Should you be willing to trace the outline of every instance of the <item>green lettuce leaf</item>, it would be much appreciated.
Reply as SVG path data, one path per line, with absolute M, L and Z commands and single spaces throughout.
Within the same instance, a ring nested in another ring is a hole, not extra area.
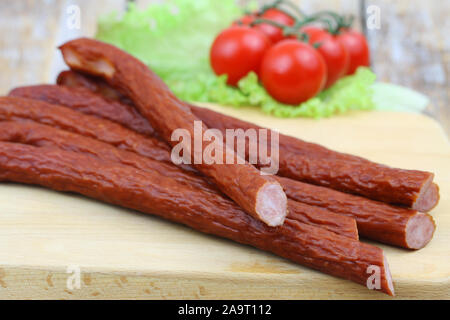
M 278 117 L 305 117 L 318 118 L 327 117 L 352 110 L 369 110 L 374 108 L 371 85 L 375 82 L 375 76 L 368 68 L 360 68 L 355 75 L 342 78 L 334 85 L 313 98 L 297 106 L 284 105 L 272 99 L 259 82 L 256 74 L 250 73 L 238 83 L 238 88 L 226 85 L 226 76 L 217 77 L 210 68 L 209 57 L 209 49 L 216 35 L 234 20 L 243 14 L 243 10 L 235 4 L 234 0 L 211 1 L 207 0 L 172 0 L 151 5 L 146 9 L 140 10 L 132 2 L 127 11 L 121 16 L 115 12 L 100 18 L 98 24 L 97 39 L 114 44 L 140 59 L 162 78 L 176 95 L 181 99 L 192 102 L 211 102 L 238 108 L 251 106 L 259 108 L 266 113 Z

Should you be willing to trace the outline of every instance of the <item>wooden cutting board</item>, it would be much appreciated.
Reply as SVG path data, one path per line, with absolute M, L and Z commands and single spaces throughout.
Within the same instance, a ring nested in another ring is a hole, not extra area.
M 0 298 L 53 298 L 57 299 L 100 298 L 186 299 L 190 298 L 213 299 L 348 299 L 392 299 L 387 296 L 350 282 L 314 271 L 253 248 L 197 232 L 185 227 L 161 219 L 105 204 L 76 195 L 59 193 L 36 187 L 2 183 L 0 189 Z M 415 252 L 381 245 L 387 255 L 395 283 L 397 298 L 441 299 L 450 297 L 450 145 L 441 128 L 433 119 L 417 114 L 385 112 L 356 112 L 350 115 L 321 120 L 291 119 L 274 119 L 251 109 L 236 109 L 211 106 L 213 109 L 257 123 L 303 139 L 323 144 L 336 150 L 353 153 L 375 161 L 398 167 L 434 171 L 441 190 L 440 205 L 432 212 L 437 224 L 436 236 L 426 248 Z

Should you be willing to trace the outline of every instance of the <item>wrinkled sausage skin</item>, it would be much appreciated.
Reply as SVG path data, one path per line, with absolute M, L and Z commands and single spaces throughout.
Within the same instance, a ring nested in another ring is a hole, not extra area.
M 408 231 L 413 229 L 407 227 L 409 222 L 415 220 L 418 214 L 416 210 L 395 206 L 353 195 L 336 191 L 331 189 L 304 183 L 286 178 L 278 177 L 277 179 L 283 187 L 288 197 L 295 200 L 309 205 L 322 207 L 330 211 L 349 216 L 355 219 L 358 225 L 359 234 L 364 237 L 381 242 L 410 249 L 419 249 L 427 244 L 433 236 L 433 232 L 428 232 L 421 242 L 415 242 L 413 248 L 408 242 Z M 76 106 L 70 101 L 70 89 L 58 86 L 43 85 L 14 89 L 17 95 L 40 99 L 53 103 L 61 103 L 72 109 L 78 109 L 85 110 L 89 108 L 88 113 L 102 117 L 102 104 L 87 103 L 94 100 L 88 97 L 95 94 L 83 91 L 78 93 Z M 428 223 L 422 227 L 434 230 L 434 222 L 431 216 L 426 215 L 424 220 Z M 133 125 L 120 119 L 115 119 L 128 128 L 133 128 Z M 84 104 L 81 98 L 84 95 L 88 96 Z M 108 118 L 113 118 L 113 112 Z M 103 140 L 99 135 L 97 139 Z
M 260 171 L 246 161 L 223 164 L 212 161 L 208 163 L 203 157 L 208 148 L 210 143 L 215 143 L 215 150 L 221 150 L 223 155 L 229 155 L 233 159 L 240 159 L 231 148 L 227 147 L 220 135 L 214 134 L 214 142 L 207 143 L 201 143 L 199 150 L 191 150 L 192 140 L 196 135 L 202 137 L 208 128 L 191 111 L 188 105 L 177 98 L 160 78 L 143 63 L 129 54 L 116 47 L 96 40 L 85 38 L 80 38 L 68 42 L 59 47 L 65 61 L 70 67 L 103 77 L 108 82 L 123 89 L 133 102 L 136 108 L 166 142 L 173 147 L 180 145 L 184 147 L 183 156 L 189 158 L 196 169 L 213 180 L 220 189 L 244 209 L 247 213 L 271 226 L 278 226 L 283 223 L 287 213 L 287 198 L 282 188 L 276 180 L 267 175 L 262 175 Z M 181 130 L 188 134 L 191 139 L 183 139 L 176 141 L 172 139 L 172 134 Z M 195 128 L 196 121 L 201 123 L 198 134 Z
M 425 213 L 421 213 L 415 210 L 391 205 L 384 203 L 353 195 L 338 192 L 328 188 L 303 183 L 286 178 L 278 177 L 279 181 L 285 189 L 288 197 L 297 201 L 311 205 L 319 206 L 333 212 L 349 216 L 356 220 L 358 227 L 358 231 L 361 236 L 384 243 L 410 249 L 420 249 L 427 245 L 432 238 L 436 227 L 433 219 L 431 215 Z
M 174 180 L 174 185 L 179 184 L 189 185 L 196 188 L 203 193 L 203 197 L 214 197 L 219 202 L 224 196 L 214 185 L 207 182 L 198 175 L 181 169 L 175 166 L 140 156 L 134 153 L 119 149 L 97 140 L 30 121 L 31 122 L 0 122 L 0 141 L 4 141 L 31 145 L 39 147 L 52 148 L 84 154 L 108 161 L 112 161 L 148 172 L 157 172 Z M 353 239 L 358 239 L 358 232 L 355 220 L 323 209 L 289 200 L 289 214 L 287 219 L 298 221 L 311 225 L 317 226 Z
M 368 268 L 372 266 L 380 267 L 381 291 L 393 296 L 394 291 L 388 266 L 382 250 L 374 246 L 362 243 L 320 228 L 294 221 L 280 227 L 272 228 L 246 214 L 230 201 L 218 204 L 213 197 L 204 197 L 195 187 L 179 184 L 175 185 L 173 179 L 165 177 L 156 172 L 146 172 L 114 162 L 97 159 L 93 157 L 72 152 L 31 146 L 0 141 L 0 180 L 44 186 L 53 190 L 79 193 L 88 197 L 158 216 L 183 224 L 202 232 L 212 234 L 257 247 L 311 268 L 365 285 L 369 277 Z
M 322 146 L 284 135 L 280 134 L 279 140 L 280 146 L 280 174 L 294 179 L 332 188 L 337 190 L 360 195 L 379 201 L 406 206 L 422 212 L 428 212 L 436 206 L 439 200 L 439 190 L 436 184 L 430 184 L 434 177 L 432 173 L 422 171 L 397 169 L 375 163 L 360 157 L 333 151 Z M 262 127 L 210 110 L 190 105 L 191 111 L 211 128 L 217 128 L 223 132 L 227 129 L 258 129 Z M 116 89 L 110 87 L 98 79 L 92 79 L 76 72 L 66 71 L 58 77 L 58 83 L 77 87 L 86 86 L 98 93 L 112 92 Z M 115 98 L 130 104 L 129 100 L 122 94 L 116 91 Z M 329 163 L 337 160 L 338 167 L 330 167 Z M 266 143 L 270 145 L 270 139 Z M 320 173 L 314 170 L 322 170 Z M 375 170 L 377 175 L 373 176 Z

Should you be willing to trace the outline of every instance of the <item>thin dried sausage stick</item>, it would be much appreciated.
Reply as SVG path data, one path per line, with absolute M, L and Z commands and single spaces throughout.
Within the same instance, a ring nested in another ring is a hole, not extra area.
M 199 176 L 181 169 L 175 166 L 140 156 L 132 152 L 121 150 L 101 141 L 33 122 L 15 122 L 5 121 L 0 123 L 0 141 L 11 142 L 32 145 L 37 147 L 54 148 L 84 154 L 108 161 L 112 161 L 127 165 L 146 172 L 157 172 L 174 180 L 178 184 L 186 184 L 196 188 L 203 193 L 203 197 L 211 196 L 219 200 L 224 195 L 213 185 L 208 183 Z M 324 209 L 288 200 L 289 213 L 287 219 L 293 220 L 320 227 L 339 234 L 358 240 L 358 232 L 355 219 L 330 212 Z
M 100 95 L 109 100 L 115 100 L 128 105 L 134 108 L 133 102 L 127 97 L 109 85 L 101 78 L 88 75 L 77 72 L 70 70 L 66 70 L 61 72 L 57 77 L 56 83 L 67 87 L 76 88 L 84 88 L 92 92 L 98 93 Z M 146 119 L 147 126 L 151 127 L 150 131 L 155 131 L 150 125 Z
M 384 170 L 382 165 L 369 165 L 359 162 L 352 162 L 336 159 L 330 159 L 324 158 L 319 161 L 306 156 L 291 154 L 285 154 L 279 162 L 285 164 L 280 166 L 279 175 L 297 180 L 330 188 L 344 192 L 361 195 L 374 200 L 415 208 L 414 203 L 419 200 L 423 193 L 431 187 L 434 174 L 420 171 L 397 169 L 393 169 L 392 174 L 385 174 L 392 169 Z
M 102 77 L 109 83 L 122 88 L 128 95 L 141 114 L 147 119 L 158 134 L 170 145 L 175 146 L 179 144 L 183 147 L 184 157 L 188 157 L 195 168 L 211 179 L 226 194 L 244 209 L 247 213 L 271 226 L 277 226 L 282 225 L 287 213 L 287 198 L 280 184 L 272 177 L 262 175 L 260 171 L 247 162 L 230 164 L 221 164 L 214 161 L 207 163 L 203 156 L 208 152 L 209 144 L 202 143 L 199 149 L 194 147 L 191 151 L 193 137 L 198 135 L 202 138 L 208 128 L 203 124 L 199 127 L 200 132 L 196 134 L 195 121 L 200 121 L 185 103 L 176 98 L 163 81 L 144 64 L 132 56 L 116 47 L 93 39 L 82 38 L 66 42 L 60 49 L 66 62 L 72 68 L 89 72 Z M 212 133 L 213 142 L 216 150 L 220 150 L 224 156 L 228 155 L 233 159 L 240 159 L 233 150 L 224 143 L 222 136 Z M 182 130 L 188 134 L 192 139 L 182 139 L 180 142 L 172 140 L 172 135 L 177 130 Z
M 14 88 L 9 92 L 8 96 L 26 98 L 43 101 L 53 104 L 65 106 L 85 114 L 91 115 L 112 121 L 143 135 L 148 135 L 152 138 L 155 137 L 155 131 L 146 119 L 131 106 L 95 93 L 86 88 L 90 88 L 93 86 L 84 87 L 80 87 L 78 81 L 76 86 L 72 80 L 72 74 L 79 75 L 77 72 L 65 71 L 64 77 L 59 77 L 74 87 L 70 87 L 63 85 L 47 85 L 49 84 L 27 86 Z M 85 76 L 79 76 L 82 80 Z
M 279 181 L 283 186 L 289 198 L 306 204 L 319 206 L 333 212 L 345 215 L 356 219 L 359 234 L 363 237 L 388 244 L 410 249 L 420 249 L 427 245 L 432 238 L 436 227 L 432 216 L 426 213 L 421 213 L 411 209 L 394 206 L 362 197 L 338 192 L 328 188 L 303 183 L 283 177 L 278 177 Z
M 131 167 L 72 152 L 31 146 L 0 141 L 0 180 L 44 186 L 57 191 L 74 192 L 99 200 L 154 215 L 185 225 L 202 232 L 212 234 L 265 250 L 311 268 L 365 285 L 369 282 L 374 268 L 379 276 L 380 291 L 393 295 L 394 291 L 391 277 L 386 259 L 381 249 L 334 233 L 317 227 L 311 226 L 295 221 L 291 221 L 277 228 L 271 228 L 247 214 L 231 201 L 219 205 L 213 197 L 204 197 L 196 188 L 180 184 L 174 184 L 174 180 L 163 176 L 156 172 L 144 172 Z
M 380 201 L 407 206 L 422 212 L 428 212 L 436 206 L 439 200 L 439 187 L 431 182 L 434 176 L 432 173 L 414 170 L 405 170 L 393 168 L 375 163 L 360 157 L 333 151 L 322 146 L 284 135 L 280 134 L 279 138 L 280 160 L 280 174 L 294 179 L 333 188 L 337 190 L 362 195 Z M 126 97 L 102 81 L 72 71 L 65 71 L 58 76 L 58 83 L 71 86 L 84 86 L 95 92 L 103 94 L 126 103 L 130 103 Z M 224 133 L 226 129 L 261 129 L 261 127 L 211 110 L 190 105 L 191 111 L 211 128 L 217 128 Z M 325 175 L 318 175 L 312 170 L 301 170 L 306 166 L 313 165 L 314 170 L 322 170 Z M 338 166 L 329 166 L 331 161 L 337 161 Z M 346 165 L 348 161 L 355 164 Z M 270 138 L 265 143 L 270 144 Z M 354 168 L 354 170 L 348 171 L 348 168 Z M 359 174 L 365 177 L 360 179 Z
M 358 231 L 361 236 L 384 243 L 410 249 L 419 249 L 425 246 L 432 238 L 436 226 L 431 216 L 427 214 L 422 214 L 410 209 L 399 207 L 344 193 L 323 187 L 311 185 L 286 178 L 276 177 L 284 189 L 289 198 L 309 205 L 321 207 L 336 213 L 346 215 L 355 219 L 358 225 Z M 42 92 L 38 97 L 55 102 L 63 102 L 68 104 L 71 109 L 70 98 L 66 93 L 68 89 L 55 86 L 39 86 Z M 97 114 L 101 118 L 101 112 L 95 111 L 102 105 L 84 104 L 79 99 L 76 105 L 81 106 L 85 105 L 90 108 L 89 114 Z M 47 119 L 59 112 L 47 112 L 40 107 L 40 113 Z M 35 92 L 38 87 L 31 87 L 20 92 Z M 83 133 L 82 125 L 89 120 L 84 120 L 78 126 Z M 102 141 L 101 131 L 95 138 Z M 101 127 L 108 128 L 108 123 L 104 121 Z M 15 107 L 16 112 L 20 111 L 20 107 Z M 108 129 L 111 135 L 114 129 Z M 37 97 L 38 93 L 31 96 Z M 79 110 L 85 110 L 84 106 Z
M 431 184 L 435 174 L 428 172 L 393 168 L 372 162 L 363 158 L 330 150 L 322 146 L 284 135 L 280 135 L 280 165 L 279 175 L 349 193 L 361 195 L 374 200 L 410 207 L 418 211 L 427 212 L 434 208 L 439 200 L 438 186 Z M 192 112 L 203 120 L 206 124 L 223 132 L 228 128 L 257 129 L 262 128 L 253 124 L 203 108 L 191 106 Z
M 335 189 L 341 191 L 361 195 L 379 201 L 407 206 L 417 210 L 425 212 L 429 211 L 437 205 L 439 198 L 438 187 L 431 184 L 435 174 L 423 171 L 398 169 L 375 163 L 360 157 L 333 151 L 317 144 L 309 143 L 295 138 L 280 134 L 280 175 L 302 181 Z M 250 129 L 261 129 L 259 126 L 203 108 L 190 105 L 192 112 L 203 120 L 208 126 L 216 128 L 223 132 L 227 129 L 241 128 L 245 130 Z
M 97 121 L 102 119 L 94 117 L 59 106 L 50 104 L 40 101 L 17 97 L 0 97 L 0 120 L 6 120 L 27 119 L 59 128 L 85 136 L 95 138 L 101 137 L 102 141 L 115 146 L 120 149 L 131 150 L 148 158 L 173 164 L 170 154 L 170 150 L 166 143 L 152 137 L 147 137 L 130 130 L 116 123 L 111 122 Z M 192 171 L 191 166 L 184 165 L 184 169 Z
M 55 104 L 65 105 L 66 103 L 70 103 L 72 109 L 76 110 L 85 114 L 100 116 L 102 118 L 110 120 L 126 126 L 131 126 L 133 130 L 143 135 L 147 135 L 153 137 L 157 137 L 155 130 L 150 125 L 146 119 L 133 107 L 119 102 L 114 99 L 106 99 L 101 96 L 92 94 L 90 90 L 84 87 L 69 88 L 60 86 L 43 85 L 41 86 L 33 86 L 17 88 L 10 91 L 9 96 L 14 96 L 46 101 Z M 92 113 L 91 106 L 96 106 L 95 114 Z M 89 88 L 93 89 L 91 84 Z M 121 121 L 117 121 L 119 118 Z

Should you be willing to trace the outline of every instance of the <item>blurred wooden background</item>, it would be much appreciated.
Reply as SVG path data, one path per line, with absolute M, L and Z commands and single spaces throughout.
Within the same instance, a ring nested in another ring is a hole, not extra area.
M 366 32 L 370 42 L 372 57 L 372 65 L 380 80 L 386 81 L 410 87 L 425 94 L 432 100 L 426 112 L 441 122 L 448 135 L 450 135 L 450 88 L 448 82 L 450 71 L 450 38 L 447 33 L 450 28 L 450 1 L 395 0 L 297 0 L 304 11 L 309 12 L 322 9 L 330 9 L 343 13 L 353 13 L 357 18 L 358 27 Z M 82 35 L 89 36 L 95 35 L 97 17 L 113 10 L 124 11 L 127 0 L 20 0 L 12 1 L 0 0 L 0 94 L 5 94 L 14 86 L 47 82 L 54 82 L 55 75 L 63 66 L 62 61 L 56 49 L 57 45 L 68 39 Z M 367 10 L 380 10 L 380 29 L 366 28 Z M 73 5 L 80 9 L 81 24 L 80 29 L 71 29 L 67 27 L 67 19 L 73 12 Z M 142 7 L 157 0 L 136 0 L 137 6 Z

